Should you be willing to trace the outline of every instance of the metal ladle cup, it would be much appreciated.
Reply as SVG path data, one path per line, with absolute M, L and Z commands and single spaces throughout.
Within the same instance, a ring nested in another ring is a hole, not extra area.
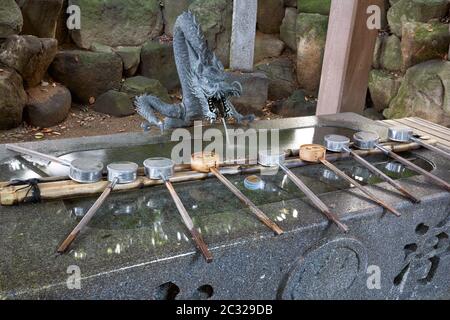
M 60 246 L 57 251 L 59 253 L 65 253 L 81 231 L 90 221 L 105 201 L 117 184 L 128 184 L 134 182 L 137 178 L 138 164 L 131 162 L 118 162 L 107 165 L 109 183 L 103 192 L 86 214 Z
M 392 158 L 406 166 L 412 170 L 424 176 L 433 181 L 444 188 L 448 191 L 450 191 L 450 184 L 443 180 L 420 167 L 398 155 L 392 151 L 379 144 L 379 135 L 373 132 L 362 131 L 354 134 L 354 145 L 358 148 L 364 150 L 370 150 L 375 148 L 380 150 L 388 156 Z
M 170 159 L 158 157 L 159 158 L 150 158 L 145 160 L 144 163 L 145 173 L 148 178 L 154 180 L 158 180 L 162 179 L 172 198 L 182 218 L 184 223 L 190 232 L 197 246 L 208 263 L 212 262 L 213 258 L 212 255 L 202 237 L 195 227 L 193 222 L 181 200 L 178 195 L 169 179 L 174 175 L 175 163 Z
M 391 178 L 383 172 L 374 166 L 366 160 L 353 151 L 350 147 L 350 139 L 347 137 L 339 135 L 327 135 L 324 139 L 326 149 L 332 152 L 346 152 L 350 154 L 356 161 L 365 167 L 373 173 L 391 185 L 412 201 L 419 204 L 420 200 L 407 190 L 399 183 Z M 370 143 L 376 135 L 371 135 L 371 140 L 367 143 L 360 142 L 365 148 L 372 149 L 376 146 Z
M 247 206 L 254 215 L 264 224 L 278 235 L 284 234 L 284 231 L 263 212 L 247 197 L 237 188 L 221 173 L 219 169 L 220 163 L 218 154 L 211 152 L 200 152 L 198 153 L 194 153 L 191 157 L 191 166 L 193 170 L 200 172 L 207 173 L 211 173 L 225 186 L 243 203 Z
M 285 164 L 285 158 L 286 156 L 284 152 L 273 152 L 269 150 L 265 150 L 258 153 L 258 162 L 261 166 L 268 167 L 278 167 L 284 171 L 289 178 L 308 198 L 329 220 L 336 224 L 339 228 L 345 232 L 348 232 L 349 230 L 348 226 L 341 222 L 336 214 L 332 213 L 328 206 L 309 189 L 307 185 L 290 170 Z
M 388 129 L 388 137 L 391 141 L 398 142 L 414 142 L 425 148 L 438 154 L 450 160 L 450 153 L 446 152 L 441 149 L 431 145 L 424 142 L 420 139 L 415 137 L 414 134 L 413 129 L 406 127 L 402 127 L 392 127 Z
M 28 149 L 15 145 L 7 145 L 6 148 L 8 150 L 27 155 L 32 156 L 43 159 L 49 161 L 55 162 L 70 168 L 69 175 L 70 179 L 76 182 L 81 183 L 94 183 L 102 180 L 104 167 L 103 163 L 96 160 L 85 158 L 81 158 L 69 161 Z

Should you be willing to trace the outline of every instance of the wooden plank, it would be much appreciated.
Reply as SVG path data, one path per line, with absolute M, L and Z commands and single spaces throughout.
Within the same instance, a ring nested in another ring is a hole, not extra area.
M 447 135 L 450 131 L 449 128 L 430 122 L 419 118 L 413 117 L 411 118 L 405 118 L 406 120 L 411 121 L 415 123 L 419 124 L 425 127 L 429 127 L 431 129 L 438 131 Z
M 450 140 L 447 138 L 440 136 L 436 135 L 425 128 L 421 127 L 417 128 L 409 125 L 409 123 L 405 121 L 401 120 L 399 120 L 397 125 L 400 125 L 407 126 L 414 130 L 414 133 L 423 136 L 427 136 L 431 138 L 432 139 L 438 140 L 443 143 L 450 143 Z
M 442 145 L 446 147 L 450 147 L 450 142 L 435 135 L 426 130 L 426 128 L 422 128 L 422 130 L 419 130 L 415 128 L 413 128 L 415 132 L 421 135 L 428 136 L 433 140 L 437 141 L 440 145 Z M 389 127 L 396 126 L 401 126 L 406 124 L 402 123 L 404 122 L 398 121 L 402 119 L 397 119 L 393 120 L 387 120 L 381 121 Z M 449 133 L 450 135 L 450 130 Z
M 332 114 L 340 112 L 355 112 L 360 113 L 364 110 L 367 91 L 368 77 L 372 62 L 374 49 L 378 30 L 369 30 L 367 23 L 368 16 L 367 10 L 370 5 L 378 5 L 381 9 L 384 4 L 384 0 L 332 0 L 324 58 L 317 110 L 317 115 Z
M 317 110 L 317 115 L 322 115 L 338 113 L 342 103 L 342 97 L 349 56 L 350 47 L 353 31 L 357 6 L 357 0 L 332 0 L 330 12 L 328 28 L 320 86 Z
M 444 133 L 435 130 L 431 128 L 420 125 L 411 121 L 406 118 L 404 119 L 397 119 L 397 121 L 405 126 L 409 127 L 415 130 L 420 130 L 427 133 L 429 135 L 433 135 L 431 136 L 437 137 L 446 141 L 450 142 L 450 132 Z
M 357 9 L 353 35 L 348 59 L 349 61 L 345 79 L 342 102 L 339 112 L 354 112 L 362 114 L 366 104 L 366 99 L 368 88 L 368 84 L 369 74 L 372 67 L 374 50 L 379 30 L 376 29 L 370 30 L 367 25 L 369 16 L 367 12 L 369 6 L 376 5 L 382 9 L 384 5 L 384 0 L 359 0 Z

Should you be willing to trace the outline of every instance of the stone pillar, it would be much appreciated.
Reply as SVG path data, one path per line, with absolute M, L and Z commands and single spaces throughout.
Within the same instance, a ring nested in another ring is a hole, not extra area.
M 254 57 L 254 52 L 256 31 L 257 11 L 257 0 L 234 0 L 231 44 L 230 55 L 230 66 L 232 70 L 249 71 L 253 71 Z

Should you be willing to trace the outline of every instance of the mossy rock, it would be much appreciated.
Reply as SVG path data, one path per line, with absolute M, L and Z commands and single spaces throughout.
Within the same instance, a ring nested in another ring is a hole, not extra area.
M 22 29 L 23 25 L 23 19 L 21 11 L 18 5 L 15 0 L 2 0 L 0 7 L 0 38 L 6 38 L 12 35 L 20 33 Z
M 406 73 L 397 95 L 391 102 L 389 108 L 384 111 L 384 116 L 389 119 L 415 116 L 420 117 L 433 122 L 445 125 L 450 125 L 450 61 L 432 60 L 414 66 L 408 69 Z
M 215 51 L 216 54 L 226 68 L 229 64 L 230 56 L 230 47 L 232 24 L 233 0 L 196 0 L 189 6 L 189 10 L 193 12 L 196 17 L 198 22 L 200 25 L 211 50 Z
M 258 30 L 264 33 L 269 34 L 276 34 L 280 32 L 280 27 L 285 13 L 284 0 L 258 0 L 257 24 Z
M 387 108 L 392 100 L 397 94 L 399 90 L 401 83 L 402 78 L 394 75 L 390 73 L 383 70 L 372 70 L 369 75 L 369 83 L 368 87 L 375 110 L 382 111 Z
M 159 80 L 163 86 L 170 90 L 175 89 L 180 86 L 180 83 L 175 61 L 173 46 L 171 43 L 161 43 L 158 41 L 149 40 L 151 41 L 146 42 L 141 51 L 141 57 L 140 74 L 148 78 Z
M 280 38 L 291 50 L 295 51 L 297 50 L 296 31 L 297 9 L 288 7 L 285 11 L 285 15 L 280 28 Z
M 165 34 L 170 35 L 168 36 L 173 36 L 174 32 L 174 26 L 177 18 L 184 12 L 188 10 L 189 6 L 194 0 L 162 0 L 163 8 L 164 24 L 164 28 Z
M 122 117 L 131 115 L 135 113 L 134 108 L 132 102 L 130 98 L 126 93 L 120 92 L 114 90 L 110 90 L 99 97 L 95 103 L 94 110 L 98 112 L 111 115 L 117 117 Z
M 0 62 L 8 66 L 13 68 L 20 73 L 27 87 L 33 87 L 38 85 L 44 77 L 57 52 L 57 40 L 48 38 L 39 38 L 29 35 L 13 35 L 6 39 L 0 49 Z
M 66 9 L 63 9 L 64 0 L 41 0 L 37 1 L 31 0 L 22 0 L 16 2 L 20 4 L 24 22 L 22 32 L 22 34 L 31 35 L 41 38 L 55 38 L 58 21 L 62 13 L 67 18 L 68 17 L 65 13 Z
M 297 52 L 297 74 L 297 78 L 300 88 L 304 89 L 307 94 L 312 95 L 317 95 L 320 84 L 321 73 L 327 32 L 328 21 L 328 17 L 323 15 L 318 14 L 300 13 L 297 18 L 297 41 L 298 45 Z
M 393 4 L 388 11 L 387 18 L 392 32 L 396 35 L 400 37 L 402 36 L 402 27 L 404 22 L 427 22 L 433 19 L 438 19 L 447 15 L 449 6 L 448 0 L 400 0 Z
M 284 101 L 279 101 L 274 104 L 272 111 L 273 112 L 284 117 L 290 117 L 311 116 L 316 113 L 317 101 L 314 99 L 308 97 L 303 90 L 295 90 L 289 98 Z
M 104 45 L 100 43 L 94 42 L 91 46 L 90 50 L 96 52 L 110 53 L 114 52 L 111 46 Z
M 158 80 L 145 77 L 141 76 L 137 76 L 135 77 L 129 78 L 125 80 L 120 91 L 126 93 L 131 98 L 144 94 L 147 94 L 155 96 L 161 99 L 162 101 L 170 103 L 171 101 L 170 97 L 168 94 L 167 90 Z
M 96 98 L 108 90 L 119 88 L 121 83 L 123 68 L 121 59 L 116 53 L 98 52 L 94 52 L 78 50 L 68 50 L 59 52 L 56 56 L 49 70 L 52 77 L 57 81 L 65 85 L 71 92 L 75 100 L 84 103 L 88 103 L 92 98 Z
M 270 79 L 268 91 L 268 98 L 271 100 L 277 100 L 289 97 L 297 87 L 297 83 L 294 72 L 294 64 L 289 58 L 281 57 L 269 61 L 258 64 L 254 67 L 257 71 L 262 72 Z
M 449 25 L 436 22 L 430 23 L 408 22 L 403 25 L 403 34 L 401 48 L 403 56 L 403 71 L 414 65 L 428 60 L 437 59 L 444 59 L 448 52 L 450 40 Z
M 133 76 L 137 72 L 141 59 L 141 47 L 127 47 L 119 46 L 121 47 L 114 48 L 114 52 L 121 57 L 123 63 L 124 73 L 125 76 L 129 77 Z
M 401 43 L 399 38 L 394 35 L 385 38 L 382 44 L 380 59 L 380 66 L 385 69 L 391 71 L 397 71 L 401 70 L 402 66 L 402 58 Z
M 79 6 L 82 14 L 81 24 L 81 29 L 71 31 L 71 35 L 73 40 L 79 48 L 89 49 L 94 42 L 96 42 L 113 47 L 118 46 L 134 46 L 141 45 L 150 38 L 156 37 L 162 33 L 163 25 L 162 14 L 159 0 L 69 0 L 69 5 L 75 5 Z
M 311 13 L 316 13 L 324 15 L 329 15 L 330 11 L 331 4 L 331 0 L 297 0 L 297 4 L 298 12 Z
M 15 70 L 0 66 L 1 70 L 0 75 L 0 130 L 4 130 L 16 127 L 20 125 L 22 121 L 23 110 L 27 100 L 27 95 L 23 87 L 22 78 Z
M 328 16 L 320 14 L 310 13 L 301 13 L 297 15 L 296 24 L 296 31 L 297 41 L 301 37 L 310 36 L 314 37 L 323 41 L 327 40 L 326 39 L 328 24 Z

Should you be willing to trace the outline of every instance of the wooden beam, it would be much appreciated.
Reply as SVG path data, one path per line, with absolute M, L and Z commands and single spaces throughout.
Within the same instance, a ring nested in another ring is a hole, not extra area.
M 317 111 L 317 115 L 332 114 L 343 112 L 353 112 L 362 113 L 364 109 L 368 83 L 368 77 L 372 62 L 375 44 L 378 33 L 377 29 L 370 30 L 367 26 L 369 15 L 366 11 L 370 5 L 377 5 L 382 9 L 385 0 L 332 0 L 321 81 Z

